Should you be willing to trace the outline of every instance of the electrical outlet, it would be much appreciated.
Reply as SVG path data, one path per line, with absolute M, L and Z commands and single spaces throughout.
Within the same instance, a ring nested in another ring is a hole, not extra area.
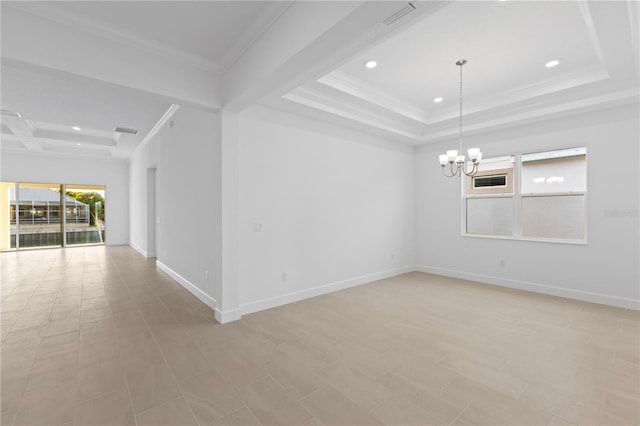
M 282 276 L 281 274 L 282 281 L 287 281 L 287 274 L 286 272 L 282 272 Z
M 164 248 L 163 253 L 164 257 L 168 256 L 167 255 L 167 250 L 165 249 Z
M 203 271 L 205 272 L 205 280 L 208 280 L 209 278 L 209 271 L 207 270 Z
M 254 223 L 253 228 L 254 232 L 262 232 L 262 224 L 260 223 Z
M 390 255 L 390 259 L 393 260 L 397 257 L 396 256 L 395 252 L 392 252 Z
M 505 267 L 506 263 L 505 260 L 500 260 L 500 267 Z

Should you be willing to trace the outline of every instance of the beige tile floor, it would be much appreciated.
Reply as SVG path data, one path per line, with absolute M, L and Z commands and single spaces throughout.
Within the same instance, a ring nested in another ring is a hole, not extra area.
M 2 302 L 1 425 L 350 425 L 477 425 L 639 424 L 639 312 L 506 289 L 420 273 L 412 273 L 247 316 L 224 326 L 217 324 L 210 309 L 128 247 L 97 247 L 1 253 Z

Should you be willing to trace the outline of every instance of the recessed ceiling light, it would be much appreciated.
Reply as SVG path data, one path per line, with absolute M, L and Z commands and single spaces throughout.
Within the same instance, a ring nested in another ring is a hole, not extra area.
M 77 146 L 81 146 L 81 143 L 76 143 Z
M 72 126 L 72 129 L 76 131 L 80 131 L 81 129 L 80 127 L 76 126 Z
M 545 66 L 545 67 L 550 68 L 552 68 L 556 66 L 560 63 L 560 60 L 555 59 L 557 60 L 552 60 L 546 63 Z
M 443 98 L 441 97 L 437 97 L 433 99 L 434 104 L 435 103 L 439 103 L 443 101 Z
M 377 61 L 373 60 L 369 60 L 365 62 L 365 64 L 366 68 L 371 69 L 377 67 Z

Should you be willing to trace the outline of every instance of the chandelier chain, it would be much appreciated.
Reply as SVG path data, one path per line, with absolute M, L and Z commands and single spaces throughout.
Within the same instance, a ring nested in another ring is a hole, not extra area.
M 462 109 L 463 111 L 462 104 L 462 68 L 465 62 L 460 61 L 459 64 L 459 75 L 460 73 L 459 80 L 459 136 L 460 152 L 462 152 Z

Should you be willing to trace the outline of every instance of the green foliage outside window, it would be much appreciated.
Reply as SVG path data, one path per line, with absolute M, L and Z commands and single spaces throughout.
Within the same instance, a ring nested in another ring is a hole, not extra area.
M 96 218 L 103 223 L 104 219 L 105 200 L 99 193 L 95 192 L 81 192 L 67 191 L 66 195 L 71 197 L 78 201 L 89 205 L 90 211 L 90 224 L 95 226 Z

